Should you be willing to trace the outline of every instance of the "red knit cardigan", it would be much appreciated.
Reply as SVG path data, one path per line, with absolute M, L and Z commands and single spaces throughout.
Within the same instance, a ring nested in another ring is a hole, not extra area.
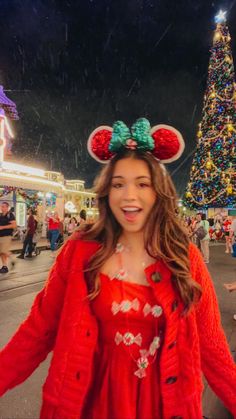
M 98 243 L 78 240 L 70 240 L 65 245 L 50 272 L 48 281 L 43 289 L 36 297 L 29 316 L 21 325 L 16 333 L 0 354 L 0 394 L 24 381 L 46 357 L 53 349 L 53 356 L 48 376 L 43 388 L 43 402 L 40 419 L 80 419 L 85 398 L 93 378 L 92 373 L 93 357 L 97 343 L 98 331 L 97 320 L 91 312 L 83 270 L 92 254 L 98 249 Z M 203 291 L 202 298 L 195 308 L 185 317 L 181 315 L 182 305 L 172 286 L 171 273 L 163 263 L 158 261 L 146 269 L 147 278 L 162 305 L 166 321 L 165 336 L 160 358 L 160 386 L 163 405 L 163 419 L 202 419 L 201 397 L 203 388 L 201 373 L 202 370 L 212 388 L 236 418 L 236 366 L 230 354 L 221 324 L 217 302 L 211 279 L 199 252 L 195 245 L 190 245 L 189 253 L 192 277 L 201 284 Z

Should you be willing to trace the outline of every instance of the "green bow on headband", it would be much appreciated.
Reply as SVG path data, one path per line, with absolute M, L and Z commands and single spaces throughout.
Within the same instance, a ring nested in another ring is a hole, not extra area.
M 149 121 L 145 118 L 140 118 L 132 125 L 131 130 L 127 127 L 125 123 L 121 121 L 116 121 L 113 125 L 112 137 L 109 146 L 109 151 L 116 153 L 123 148 L 137 149 L 143 151 L 150 151 L 154 149 L 154 141 L 150 134 L 150 125 Z

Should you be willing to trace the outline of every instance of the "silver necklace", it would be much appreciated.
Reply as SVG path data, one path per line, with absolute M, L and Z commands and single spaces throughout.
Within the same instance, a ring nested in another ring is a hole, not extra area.
M 148 348 L 142 349 L 139 350 L 139 357 L 135 358 L 131 350 L 131 346 L 134 344 L 141 346 L 142 342 L 142 337 L 140 333 L 138 335 L 134 336 L 130 329 L 128 310 L 125 309 L 127 330 L 125 334 L 123 335 L 117 331 L 115 337 L 115 341 L 116 345 L 123 344 L 128 347 L 129 354 L 136 365 L 137 369 L 134 373 L 139 379 L 146 377 L 146 369 L 155 362 L 157 355 L 158 350 L 161 342 L 157 332 L 157 320 L 155 326 L 156 330 L 155 334 Z M 121 268 L 116 276 L 117 279 L 124 280 L 127 276 L 127 272 L 124 270 L 122 260 L 122 254 L 125 248 L 123 244 L 118 243 L 116 247 L 116 253 L 119 258 L 120 269 Z M 127 301 L 123 283 L 122 286 L 122 294 L 123 302 Z M 157 306 L 160 309 L 158 315 L 153 317 L 159 317 L 162 313 L 161 307 Z
M 128 276 L 128 270 L 124 268 L 123 260 L 122 255 L 125 252 L 130 252 L 130 247 L 128 246 L 126 246 L 120 242 L 118 242 L 116 246 L 115 252 L 117 255 L 119 259 L 119 263 L 120 267 L 119 271 L 115 274 L 115 278 L 121 280 L 125 280 Z M 143 260 L 142 262 L 141 260 L 141 265 L 144 270 L 147 265 L 147 262 Z

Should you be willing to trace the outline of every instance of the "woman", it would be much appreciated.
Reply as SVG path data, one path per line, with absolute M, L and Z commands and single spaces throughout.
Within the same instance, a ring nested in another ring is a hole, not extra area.
M 77 226 L 77 221 L 75 217 L 72 217 L 70 220 L 70 221 L 68 225 L 68 236 L 71 236 L 74 231 L 76 230 Z
M 232 251 L 232 243 L 230 235 L 230 231 L 232 222 L 231 218 L 228 215 L 225 220 L 223 222 L 223 228 L 225 239 L 226 246 L 225 253 L 231 253 Z
M 86 215 L 86 210 L 84 209 L 82 209 L 79 214 L 78 226 L 82 227 L 85 223 L 86 225 L 87 213 Z
M 57 256 L 56 255 L 55 251 L 57 250 L 56 247 L 56 243 L 60 233 L 60 220 L 59 216 L 57 212 L 53 212 L 52 214 L 47 217 L 48 227 L 48 237 L 50 242 L 51 256 L 53 257 Z
M 209 262 L 209 243 L 210 239 L 209 230 L 209 223 L 206 219 L 206 214 L 202 213 L 204 214 L 200 214 L 200 221 L 201 219 L 199 226 L 203 227 L 206 232 L 206 233 L 205 237 L 200 240 L 201 251 L 203 256 L 204 261 L 208 264 Z
M 220 316 L 212 283 L 200 253 L 194 245 L 189 243 L 189 239 L 176 214 L 177 203 L 174 186 L 162 162 L 174 161 L 183 150 L 182 136 L 172 127 L 160 125 L 151 129 L 147 120 L 141 118 L 133 125 L 131 133 L 125 125 L 119 121 L 112 127 L 100 127 L 91 134 L 88 144 L 90 154 L 100 161 L 109 162 L 96 182 L 97 201 L 100 215 L 98 220 L 68 241 L 57 258 L 45 287 L 37 296 L 30 314 L 0 355 L 0 394 L 26 379 L 50 351 L 54 351 L 48 377 L 43 389 L 43 404 L 40 419 L 168 419 L 173 418 L 202 419 L 201 397 L 202 393 L 202 369 L 210 384 L 232 413 L 236 416 L 236 367 L 230 354 L 220 322 Z

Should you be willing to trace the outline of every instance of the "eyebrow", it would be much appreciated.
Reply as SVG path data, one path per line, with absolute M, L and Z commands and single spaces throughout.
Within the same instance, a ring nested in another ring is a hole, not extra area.
M 143 178 L 150 180 L 151 180 L 151 177 L 147 176 L 139 176 L 134 179 L 145 179 Z M 123 179 L 125 178 L 122 176 L 116 175 L 118 176 L 113 176 L 112 179 L 118 179 L 116 178 Z

